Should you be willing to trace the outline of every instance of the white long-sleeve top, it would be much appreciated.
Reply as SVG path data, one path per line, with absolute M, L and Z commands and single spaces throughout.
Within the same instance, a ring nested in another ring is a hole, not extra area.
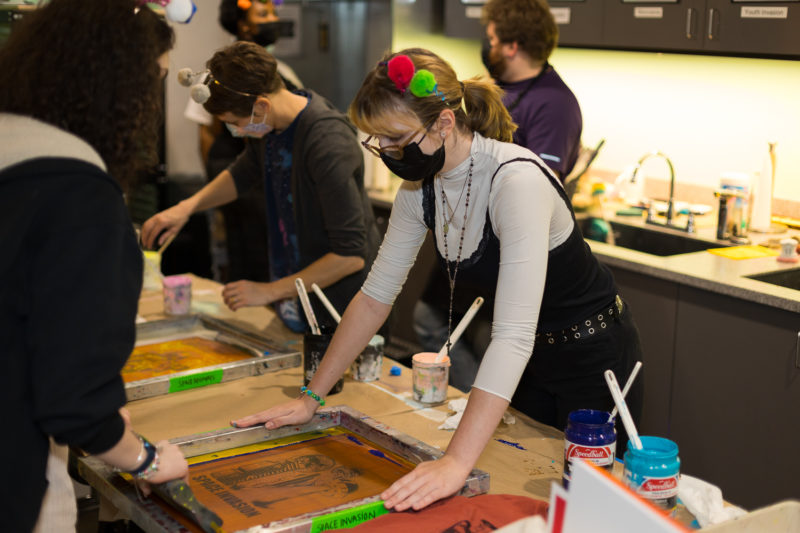
M 485 138 L 475 132 L 470 152 L 474 160 L 465 234 L 460 260 L 464 261 L 476 253 L 483 234 L 488 209 L 493 230 L 500 242 L 500 264 L 496 288 L 486 287 L 487 292 L 495 291 L 492 337 L 473 386 L 510 401 L 532 352 L 547 270 L 548 252 L 566 241 L 575 226 L 570 209 L 553 184 L 540 168 L 528 161 L 505 164 L 491 181 L 492 176 L 501 164 L 516 158 L 535 159 L 544 165 L 536 155 L 522 147 Z M 423 194 L 421 182 L 404 182 L 395 198 L 387 232 L 371 271 L 362 288 L 365 294 L 383 303 L 391 305 L 401 290 L 428 230 L 423 217 Z M 446 237 L 449 261 L 456 259 L 464 218 L 467 179 L 470 163 L 469 156 L 455 168 L 435 177 L 435 241 L 440 254 L 445 257 L 444 240 Z M 450 221 L 450 211 L 442 206 L 441 185 L 454 214 Z M 444 235 L 445 209 L 450 230 Z

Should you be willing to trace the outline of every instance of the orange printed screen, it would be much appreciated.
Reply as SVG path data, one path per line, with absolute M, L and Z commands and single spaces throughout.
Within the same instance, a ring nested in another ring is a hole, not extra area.
M 138 346 L 133 351 L 121 373 L 125 383 L 132 382 L 155 377 L 220 364 L 233 362 L 254 357 L 245 350 L 218 341 L 206 339 L 199 337 L 188 338 Z
M 379 494 L 415 466 L 402 458 L 357 435 L 333 429 L 333 433 L 309 440 L 265 450 L 212 460 L 190 466 L 189 481 L 197 500 L 216 513 L 223 520 L 224 531 L 236 531 L 337 506 Z

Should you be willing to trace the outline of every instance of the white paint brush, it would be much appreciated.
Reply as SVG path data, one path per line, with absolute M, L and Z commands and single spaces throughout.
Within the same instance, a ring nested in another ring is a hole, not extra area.
M 610 370 L 605 370 L 605 378 L 620 415 L 623 424 L 628 434 L 629 439 L 635 448 L 641 450 L 643 447 L 634 423 L 621 392 L 614 373 Z
M 315 315 L 311 306 L 305 286 L 301 278 L 295 278 L 295 284 L 303 309 L 311 330 L 312 334 L 320 335 L 321 331 L 317 322 Z
M 337 324 L 341 322 L 341 316 L 332 304 L 325 295 L 320 287 L 316 283 L 312 283 L 312 289 L 324 306 L 335 320 Z
M 622 391 L 622 397 L 625 398 L 631 387 L 642 365 L 642 361 L 637 361 Z M 608 422 L 611 422 L 617 413 L 618 409 L 617 409 L 616 404 L 609 417 Z
M 484 302 L 484 297 L 477 297 L 455 329 L 452 333 L 449 339 L 450 346 L 453 346 L 459 339 Z M 434 362 L 439 364 L 447 354 L 447 340 L 445 344 L 440 350 Z

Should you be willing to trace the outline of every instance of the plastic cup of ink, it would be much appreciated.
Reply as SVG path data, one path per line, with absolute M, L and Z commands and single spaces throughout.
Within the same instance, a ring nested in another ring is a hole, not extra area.
M 638 495 L 649 501 L 666 514 L 674 516 L 676 508 L 680 470 L 680 460 L 678 456 L 678 447 L 676 443 L 664 438 L 649 436 L 641 436 L 642 450 L 634 448 L 630 440 L 624 456 L 624 479 L 625 485 Z
M 412 358 L 412 377 L 413 399 L 418 402 L 426 404 L 439 404 L 444 402 L 447 395 L 450 361 L 449 357 L 445 356 L 440 362 L 436 362 L 437 353 L 429 352 L 416 353 Z
M 183 275 L 165 276 L 163 282 L 164 312 L 169 315 L 185 315 L 190 312 L 191 302 L 191 277 Z
M 351 375 L 353 379 L 357 381 L 368 382 L 379 380 L 382 372 L 382 363 L 385 339 L 380 335 L 374 335 L 370 342 L 356 359 L 351 366 Z
M 303 339 L 303 385 L 308 386 L 316 372 L 331 341 L 334 333 L 334 328 L 323 326 L 320 334 L 314 334 L 309 331 L 305 331 Z M 332 395 L 341 392 L 343 388 L 344 378 L 342 377 L 336 383 L 333 388 L 329 391 L 328 395 Z
M 565 431 L 565 441 L 564 464 L 562 482 L 566 489 L 571 478 L 572 462 L 581 459 L 586 460 L 610 472 L 613 468 L 615 457 L 617 435 L 613 418 L 609 423 L 610 412 L 587 409 L 580 409 L 571 412 L 568 416 L 567 425 Z

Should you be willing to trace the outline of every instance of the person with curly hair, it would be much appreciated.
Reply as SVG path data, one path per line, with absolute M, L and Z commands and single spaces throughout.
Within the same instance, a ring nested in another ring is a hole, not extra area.
M 510 404 L 541 423 L 564 429 L 569 412 L 579 408 L 610 410 L 614 403 L 604 380 L 604 371 L 611 368 L 617 376 L 628 376 L 642 354 L 637 331 L 628 307 L 618 295 L 612 273 L 598 261 L 584 241 L 564 189 L 539 156 L 511 141 L 515 126 L 501 100 L 500 89 L 488 79 L 459 80 L 451 66 L 440 57 L 425 49 L 409 49 L 387 55 L 366 77 L 348 112 L 358 129 L 370 135 L 363 145 L 404 181 L 396 194 L 386 236 L 366 281 L 345 312 L 319 367 L 301 397 L 232 422 L 237 428 L 263 423 L 268 430 L 309 421 L 329 390 L 355 359 L 387 316 L 429 231 L 433 236 L 439 263 L 447 276 L 451 311 L 448 322 L 448 347 L 455 314 L 455 295 L 464 290 L 479 290 L 494 310 L 491 339 L 472 387 L 466 409 L 444 455 L 435 461 L 423 462 L 380 494 L 387 508 L 417 510 L 459 491 Z M 635 419 L 641 411 L 641 385 L 631 387 L 627 399 Z
M 582 127 L 582 117 L 579 104 L 575 96 L 548 61 L 558 41 L 558 27 L 545 0 L 489 0 L 483 7 L 482 22 L 486 29 L 486 38 L 483 42 L 482 57 L 487 70 L 504 92 L 503 101 L 518 127 L 512 140 L 539 155 L 562 181 L 572 170 L 578 157 Z
M 53 0 L 18 22 L 0 53 L 0 213 L 0 331 L 4 383 L 0 400 L 7 408 L 3 420 L 8 432 L 2 442 L 5 480 L 0 491 L 0 509 L 4 531 L 74 531 L 77 509 L 66 466 L 67 445 L 85 451 L 145 481 L 144 486 L 187 476 L 188 466 L 179 448 L 162 440 L 155 447 L 132 431 L 125 409 L 126 394 L 120 373 L 135 343 L 135 318 L 142 281 L 142 256 L 123 196 L 135 175 L 156 163 L 157 127 L 161 118 L 162 81 L 173 40 L 172 29 L 148 8 L 138 9 L 134 0 Z
M 263 220 L 251 222 L 266 225 L 268 235 L 269 281 L 239 280 L 226 284 L 222 293 L 226 305 L 234 311 L 246 306 L 272 305 L 286 326 L 299 333 L 307 329 L 307 324 L 298 304 L 295 279 L 302 278 L 308 288 L 315 283 L 325 290 L 335 308 L 344 309 L 361 285 L 377 252 L 380 237 L 363 183 L 364 163 L 355 128 L 328 100 L 310 90 L 289 91 L 278 74 L 275 58 L 255 43 L 240 41 L 220 50 L 207 62 L 208 72 L 202 85 L 193 88 L 193 94 L 200 94 L 197 89 L 207 90 L 204 108 L 221 120 L 234 135 L 247 138 L 246 149 L 233 163 L 193 196 L 151 217 L 142 225 L 142 243 L 153 246 L 178 233 L 193 213 L 229 203 L 257 186 L 264 192 L 266 214 Z M 335 328 L 335 323 L 313 294 L 312 304 L 318 305 L 317 319 Z M 249 247 L 265 246 L 260 242 L 250 242 Z

